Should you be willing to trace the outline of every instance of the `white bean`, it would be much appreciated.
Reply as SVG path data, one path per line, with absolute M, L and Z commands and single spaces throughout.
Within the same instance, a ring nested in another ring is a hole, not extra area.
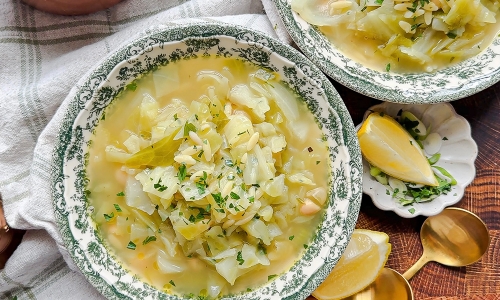
M 221 192 L 222 199 L 223 198 L 224 198 L 228 195 L 229 195 L 233 187 L 234 183 L 234 181 L 228 181 L 224 187 L 223 188 Z
M 310 200 L 311 199 L 306 198 L 301 206 L 299 210 L 302 215 L 311 215 L 316 213 L 321 210 L 321 207 L 316 204 Z
M 193 146 L 189 147 L 181 151 L 181 154 L 185 155 L 189 155 L 190 156 L 195 154 L 200 151 L 199 150 L 196 146 Z
M 246 154 L 248 153 L 244 153 L 241 158 L 241 163 L 244 164 L 247 162 L 248 155 Z
M 178 155 L 174 157 L 174 160 L 179 163 L 184 163 L 188 165 L 194 165 L 196 162 L 196 160 L 190 156 L 188 155 Z
M 250 138 L 247 144 L 247 151 L 249 151 L 253 149 L 258 142 L 259 138 L 259 132 L 255 132 Z
M 203 143 L 201 139 L 196 132 L 192 131 L 189 131 L 189 136 L 194 143 L 201 146 L 203 145 Z
M 202 146 L 204 152 L 203 153 L 207 161 L 210 161 L 212 157 L 212 148 L 211 150 L 210 142 L 208 140 L 204 140 L 204 142 Z

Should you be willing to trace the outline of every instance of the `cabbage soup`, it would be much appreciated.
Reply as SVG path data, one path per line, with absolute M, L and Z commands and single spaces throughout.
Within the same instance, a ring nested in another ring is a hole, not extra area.
M 93 208 L 92 216 L 105 244 L 123 265 L 142 280 L 166 292 L 181 295 L 201 296 L 210 299 L 259 287 L 290 268 L 300 257 L 314 236 L 323 216 L 329 181 L 329 152 L 321 130 L 304 102 L 279 79 L 279 74 L 239 60 L 216 57 L 204 57 L 168 64 L 130 83 L 107 108 L 95 131 L 89 150 L 86 172 L 88 202 Z
M 308 23 L 318 26 L 319 30 L 345 55 L 367 67 L 380 71 L 405 73 L 416 72 L 432 72 L 449 66 L 476 55 L 488 47 L 499 31 L 500 27 L 499 17 L 500 1 L 496 0 L 292 0 L 291 7 Z

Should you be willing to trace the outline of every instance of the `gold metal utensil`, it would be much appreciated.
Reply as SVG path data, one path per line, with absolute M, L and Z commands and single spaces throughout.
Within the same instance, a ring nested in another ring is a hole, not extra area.
M 423 224 L 420 233 L 421 240 L 423 248 L 423 253 L 420 259 L 407 271 L 402 275 L 408 280 L 414 276 L 427 262 L 434 261 L 449 266 L 457 267 L 469 265 L 479 260 L 487 250 L 490 243 L 490 236 L 486 225 L 478 216 L 466 210 L 459 208 L 446 208 L 443 212 L 437 215 L 427 218 Z
M 389 268 L 384 268 L 373 283 L 362 291 L 354 295 L 344 299 L 345 300 L 397 300 L 414 300 L 413 292 L 409 283 L 401 274 L 394 270 Z
M 385 300 L 390 299 L 407 300 L 414 300 L 414 298 L 411 287 L 408 281 L 428 262 L 433 261 L 449 266 L 457 267 L 469 265 L 479 260 L 487 250 L 490 243 L 490 236 L 486 225 L 480 218 L 471 212 L 460 208 L 447 208 L 439 214 L 428 218 L 423 224 L 420 233 L 421 240 L 423 248 L 423 253 L 420 259 L 407 271 L 403 275 L 389 268 L 384 268 L 376 281 L 362 291 L 346 299 L 353 300 Z

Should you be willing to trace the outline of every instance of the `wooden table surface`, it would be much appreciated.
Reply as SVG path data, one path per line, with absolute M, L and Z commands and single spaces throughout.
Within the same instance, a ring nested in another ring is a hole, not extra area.
M 458 113 L 467 119 L 471 126 L 473 139 L 477 142 L 479 153 L 475 162 L 476 176 L 473 182 L 466 188 L 464 198 L 456 206 L 472 211 L 482 218 L 488 226 L 491 236 L 491 243 L 487 252 L 480 261 L 470 266 L 458 268 L 448 267 L 431 262 L 412 278 L 411 282 L 416 300 L 437 299 L 445 300 L 486 299 L 500 299 L 500 83 L 472 96 L 451 102 Z M 392 251 L 386 265 L 402 273 L 408 269 L 422 254 L 419 232 L 425 217 L 418 217 L 410 219 L 404 219 L 392 212 L 381 211 L 373 205 L 370 197 L 363 195 L 362 205 L 356 228 L 361 228 L 386 232 L 390 237 Z M 352 91 L 339 84 L 334 84 L 352 116 L 355 125 L 359 124 L 366 109 L 380 102 Z

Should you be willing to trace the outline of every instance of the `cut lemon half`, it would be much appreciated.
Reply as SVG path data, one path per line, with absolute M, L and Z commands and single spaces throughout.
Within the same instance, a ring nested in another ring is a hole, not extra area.
M 386 114 L 376 112 L 370 114 L 366 119 L 357 133 L 362 154 L 369 163 L 378 168 L 388 175 L 406 182 L 417 183 L 432 186 L 439 186 L 438 182 L 430 165 L 422 150 L 412 136 L 396 121 Z
M 323 300 L 341 299 L 352 295 L 362 290 L 375 281 L 375 280 L 385 265 L 391 250 L 391 246 L 388 235 L 382 232 L 359 229 L 355 229 L 352 235 L 351 239 L 342 256 L 330 274 L 325 280 L 312 294 L 316 299 Z

